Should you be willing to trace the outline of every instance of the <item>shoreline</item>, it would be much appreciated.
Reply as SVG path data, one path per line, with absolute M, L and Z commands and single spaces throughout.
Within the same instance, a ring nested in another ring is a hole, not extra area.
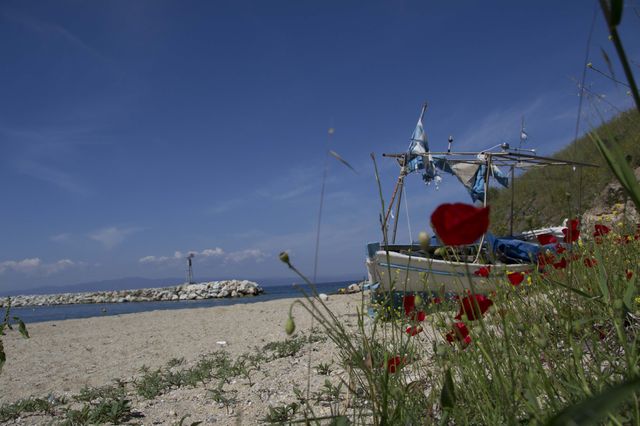
M 284 325 L 290 305 L 299 297 L 225 306 L 166 311 L 152 311 L 114 316 L 35 323 L 29 327 L 31 339 L 23 339 L 15 333 L 9 333 L 3 338 L 8 361 L 0 374 L 0 404 L 10 403 L 27 397 L 46 397 L 50 395 L 70 397 L 86 386 L 93 387 L 109 385 L 115 380 L 124 380 L 130 384 L 138 377 L 143 366 L 153 369 L 161 368 L 173 359 L 183 359 L 186 365 L 195 363 L 204 355 L 223 350 L 234 358 L 247 353 L 258 353 L 266 343 L 286 340 Z M 271 361 L 255 373 L 254 384 L 250 387 L 240 379 L 232 385 L 246 399 L 241 407 L 244 414 L 243 421 L 264 416 L 269 405 L 290 400 L 294 386 L 307 381 L 306 355 L 312 354 L 314 365 L 319 362 L 333 362 L 333 344 L 329 342 L 306 344 L 299 355 Z M 202 406 L 193 404 L 181 411 L 182 395 L 197 395 L 199 400 L 208 392 L 205 386 L 171 391 L 178 399 L 172 402 L 168 396 L 148 402 L 134 394 L 130 396 L 133 408 L 146 416 L 145 424 L 151 419 L 163 419 L 170 410 L 178 414 L 178 421 L 182 415 L 194 413 L 188 421 L 205 420 L 212 410 L 211 400 L 203 399 Z M 331 295 L 325 304 L 348 326 L 356 326 L 356 309 L 366 297 L 363 293 L 347 295 Z M 311 330 L 311 317 L 299 307 L 294 310 L 297 335 L 303 335 Z M 214 407 L 215 415 L 221 424 L 234 424 L 236 417 Z M 320 387 L 326 379 L 312 374 Z M 339 379 L 342 370 L 335 366 L 335 378 Z

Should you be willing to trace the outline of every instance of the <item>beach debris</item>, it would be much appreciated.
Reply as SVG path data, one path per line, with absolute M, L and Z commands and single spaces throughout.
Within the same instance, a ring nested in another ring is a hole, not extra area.
M 222 346 L 227 346 L 227 342 L 225 341 L 216 341 L 216 344 Z
M 318 294 L 319 299 L 324 302 L 328 300 L 329 299 L 328 295 L 324 293 L 319 293 L 321 294 Z

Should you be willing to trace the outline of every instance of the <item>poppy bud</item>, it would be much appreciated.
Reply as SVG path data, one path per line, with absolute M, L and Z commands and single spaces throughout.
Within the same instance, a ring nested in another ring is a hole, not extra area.
M 415 306 L 419 306 L 422 305 L 423 301 L 422 297 L 418 294 L 415 294 L 414 298 L 414 302 Z
M 418 238 L 419 243 L 422 250 L 427 251 L 430 245 L 430 238 L 428 233 L 424 231 L 423 231 L 419 233 Z
M 279 254 L 279 259 L 284 263 L 289 264 L 290 262 L 289 256 L 287 252 L 285 251 L 284 251 Z
M 293 334 L 293 333 L 295 330 L 295 323 L 293 317 L 290 316 L 287 320 L 285 324 L 285 332 L 289 335 Z

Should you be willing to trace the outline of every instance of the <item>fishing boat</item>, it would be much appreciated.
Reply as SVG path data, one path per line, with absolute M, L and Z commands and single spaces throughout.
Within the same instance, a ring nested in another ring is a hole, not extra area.
M 555 252 L 558 244 L 541 245 L 536 238 L 542 234 L 558 236 L 562 240 L 562 226 L 532 230 L 513 236 L 513 211 L 514 189 L 513 180 L 516 170 L 552 166 L 597 167 L 591 164 L 540 156 L 531 149 L 523 149 L 522 145 L 527 136 L 524 127 L 524 120 L 521 129 L 520 146 L 515 149 L 504 143 L 483 151 L 473 152 L 456 152 L 451 150 L 453 138 L 449 138 L 447 151 L 438 152 L 430 151 L 422 121 L 427 108 L 426 102 L 422 108 L 416 127 L 411 137 L 408 150 L 402 153 L 382 154 L 386 158 L 396 159 L 400 172 L 385 214 L 381 216 L 382 241 L 368 244 L 366 264 L 370 286 L 380 292 L 459 294 L 469 291 L 484 293 L 489 292 L 509 281 L 513 284 L 522 282 L 526 274 L 537 267 L 537 259 L 548 250 Z M 487 206 L 490 180 L 511 189 L 511 206 L 510 235 L 503 237 L 495 237 L 488 232 L 473 244 L 451 247 L 443 246 L 435 236 L 425 241 L 396 244 L 396 237 L 405 180 L 411 173 L 421 173 L 425 183 L 439 182 L 444 174 L 454 175 L 468 191 L 473 202 Z

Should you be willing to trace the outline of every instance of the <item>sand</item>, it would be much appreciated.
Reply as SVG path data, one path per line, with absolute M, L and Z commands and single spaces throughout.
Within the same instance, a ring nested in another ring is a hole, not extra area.
M 260 371 L 252 373 L 252 386 L 244 378 L 237 378 L 224 389 L 237 390 L 237 401 L 231 412 L 211 399 L 208 389 L 215 387 L 213 383 L 191 388 L 177 388 L 152 400 L 145 400 L 133 391 L 132 384 L 143 366 L 154 368 L 165 366 L 172 358 L 184 358 L 184 366 L 192 365 L 203 355 L 222 349 L 226 350 L 234 358 L 243 353 L 252 352 L 269 342 L 285 340 L 286 336 L 283 326 L 293 299 L 271 301 L 220 307 L 156 311 L 124 315 L 39 323 L 28 325 L 31 338 L 27 340 L 12 332 L 3 337 L 8 361 L 0 375 L 0 404 L 10 403 L 26 397 L 72 396 L 86 386 L 93 387 L 111 384 L 116 378 L 127 381 L 131 390 L 129 395 L 134 411 L 143 416 L 129 421 L 136 424 L 170 424 L 178 422 L 185 415 L 190 415 L 185 424 L 200 420 L 205 424 L 257 424 L 267 414 L 269 405 L 276 406 L 295 401 L 293 387 L 306 388 L 309 352 L 312 358 L 311 365 L 333 362 L 331 376 L 324 376 L 311 372 L 311 387 L 318 390 L 328 377 L 336 385 L 345 374 L 334 358 L 336 348 L 332 342 L 308 343 L 298 355 L 267 362 Z M 330 296 L 327 304 L 344 324 L 355 327 L 357 321 L 356 308 L 361 306 L 363 294 Z M 298 333 L 307 333 L 312 325 L 310 315 L 298 307 L 294 311 Z M 16 420 L 14 424 L 41 424 L 51 422 L 51 416 L 29 416 Z M 320 411 L 328 412 L 326 405 L 320 404 Z

